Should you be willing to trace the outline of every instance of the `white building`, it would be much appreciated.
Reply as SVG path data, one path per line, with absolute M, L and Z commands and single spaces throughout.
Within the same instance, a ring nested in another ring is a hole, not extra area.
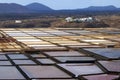
M 15 20 L 15 23 L 19 23 L 18 24 L 23 22 L 20 20 Z
M 97 19 L 95 19 L 92 17 L 79 18 L 72 19 L 74 18 L 70 17 L 67 17 L 65 20 L 68 22 L 92 22 L 96 20 Z
M 73 22 L 73 18 L 72 17 L 68 17 L 64 19 L 68 22 Z

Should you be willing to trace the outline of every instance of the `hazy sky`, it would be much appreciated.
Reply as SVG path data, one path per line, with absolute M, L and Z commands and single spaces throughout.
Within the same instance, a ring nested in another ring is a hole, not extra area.
M 102 6 L 113 5 L 120 8 L 120 0 L 0 0 L 0 3 L 16 3 L 24 5 L 35 2 L 38 2 L 48 6 L 54 9 L 69 9 L 84 8 L 90 6 Z

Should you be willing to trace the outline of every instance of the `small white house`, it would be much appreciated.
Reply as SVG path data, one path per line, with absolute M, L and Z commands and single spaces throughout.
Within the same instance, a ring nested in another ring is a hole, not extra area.
M 22 21 L 20 20 L 15 20 L 15 23 L 20 24 L 18 23 L 22 23 Z
M 87 20 L 87 22 L 91 22 L 95 20 L 91 17 L 88 17 Z
M 80 18 L 80 21 L 85 22 L 87 21 L 87 18 Z
M 68 17 L 64 19 L 68 22 L 73 22 L 73 18 L 72 17 Z
M 81 18 L 79 19 L 83 22 L 91 22 L 95 20 L 91 17 L 87 17 L 85 18 Z

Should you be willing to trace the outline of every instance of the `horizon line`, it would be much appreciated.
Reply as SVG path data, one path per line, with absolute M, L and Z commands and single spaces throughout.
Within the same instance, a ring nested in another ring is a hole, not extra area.
M 11 2 L 13 3 L 1 3 L 0 1 L 0 4 L 16 4 L 24 6 L 26 6 L 33 3 L 38 3 L 46 6 L 49 7 L 54 10 L 74 10 L 72 9 L 67 8 L 61 9 L 54 9 L 49 6 L 39 2 L 34 2 L 26 4 L 17 3 Z M 103 7 L 110 6 L 114 6 L 116 8 L 120 8 L 120 7 L 118 7 L 114 5 L 106 5 L 102 6 L 104 5 L 99 6 L 101 5 L 96 6 L 90 5 L 92 6 L 88 6 L 81 8 L 73 8 L 76 9 L 81 9 L 88 8 L 93 6 L 94 7 Z

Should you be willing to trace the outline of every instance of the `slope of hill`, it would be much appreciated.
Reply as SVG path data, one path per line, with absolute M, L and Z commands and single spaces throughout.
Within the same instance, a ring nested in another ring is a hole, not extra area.
M 28 5 L 25 6 L 28 8 L 35 11 L 47 11 L 54 10 L 48 7 L 48 6 L 38 3 L 32 3 Z
M 91 6 L 87 8 L 84 8 L 84 10 L 88 10 L 97 11 L 107 11 L 111 10 L 109 11 L 120 10 L 114 6 L 110 5 L 108 6 Z
M 47 12 L 45 11 L 51 11 L 52 9 L 42 4 L 38 3 L 33 3 L 26 6 L 20 5 L 21 4 L 11 3 L 0 3 L 0 14 L 4 14 L 8 13 L 6 14 L 11 13 L 37 13 L 43 11 Z
M 7 13 L 26 13 L 33 12 L 24 6 L 14 3 L 9 3 L 11 4 L 5 3 L 0 3 L 0 13 L 4 13 L 2 14 Z

